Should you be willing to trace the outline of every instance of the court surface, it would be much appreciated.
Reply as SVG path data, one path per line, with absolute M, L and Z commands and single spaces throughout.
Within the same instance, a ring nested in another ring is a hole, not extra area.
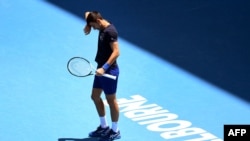
M 80 56 L 90 59 L 94 65 L 94 59 L 96 51 L 97 31 L 93 31 L 90 35 L 85 36 L 82 31 L 85 21 L 60 8 L 46 2 L 37 0 L 18 1 L 0 0 L 0 14 L 1 20 L 0 25 L 1 29 L 0 36 L 0 60 L 1 64 L 0 77 L 0 140 L 11 141 L 54 141 L 58 140 L 65 141 L 84 141 L 95 139 L 88 139 L 88 133 L 97 127 L 99 121 L 94 105 L 90 99 L 93 77 L 77 78 L 69 74 L 66 67 L 68 59 L 74 56 Z M 214 85 L 153 54 L 140 48 L 128 40 L 121 37 L 119 39 L 121 54 L 118 61 L 120 65 L 121 72 L 119 80 L 118 97 L 121 112 L 119 126 L 122 136 L 121 141 L 131 141 L 135 140 L 144 141 L 161 141 L 165 140 L 176 141 L 198 141 L 198 137 L 204 140 L 223 141 L 223 124 L 250 124 L 250 107 L 249 103 Z

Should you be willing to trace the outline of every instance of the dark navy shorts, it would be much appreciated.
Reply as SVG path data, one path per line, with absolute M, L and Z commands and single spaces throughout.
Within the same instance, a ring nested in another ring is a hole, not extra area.
M 105 73 L 113 75 L 117 77 L 115 80 L 105 77 L 101 76 L 97 76 L 95 75 L 93 84 L 93 88 L 98 88 L 103 90 L 106 95 L 113 94 L 115 94 L 117 89 L 118 78 L 119 74 L 119 68 L 116 64 L 115 66 L 111 66 Z

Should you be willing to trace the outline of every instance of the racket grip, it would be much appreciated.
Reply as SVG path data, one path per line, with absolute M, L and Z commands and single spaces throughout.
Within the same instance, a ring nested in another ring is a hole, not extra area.
M 116 80 L 116 76 L 108 74 L 103 74 L 102 76 L 115 80 Z

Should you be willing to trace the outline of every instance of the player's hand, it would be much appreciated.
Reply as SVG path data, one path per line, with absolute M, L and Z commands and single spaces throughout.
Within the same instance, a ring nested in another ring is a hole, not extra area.
M 91 12 L 86 11 L 88 12 L 85 12 L 84 17 L 86 20 L 87 18 L 90 13 Z
M 102 76 L 105 72 L 106 71 L 102 68 L 98 68 L 96 71 L 96 75 L 98 76 Z
M 91 31 L 91 26 L 87 25 L 84 27 L 84 31 L 85 35 L 88 35 Z

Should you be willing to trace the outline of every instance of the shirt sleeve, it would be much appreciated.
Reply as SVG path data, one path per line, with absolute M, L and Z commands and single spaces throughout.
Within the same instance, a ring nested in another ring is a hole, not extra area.
M 118 36 L 117 32 L 113 31 L 109 31 L 111 32 L 108 32 L 108 41 L 110 42 L 114 42 L 118 40 Z

